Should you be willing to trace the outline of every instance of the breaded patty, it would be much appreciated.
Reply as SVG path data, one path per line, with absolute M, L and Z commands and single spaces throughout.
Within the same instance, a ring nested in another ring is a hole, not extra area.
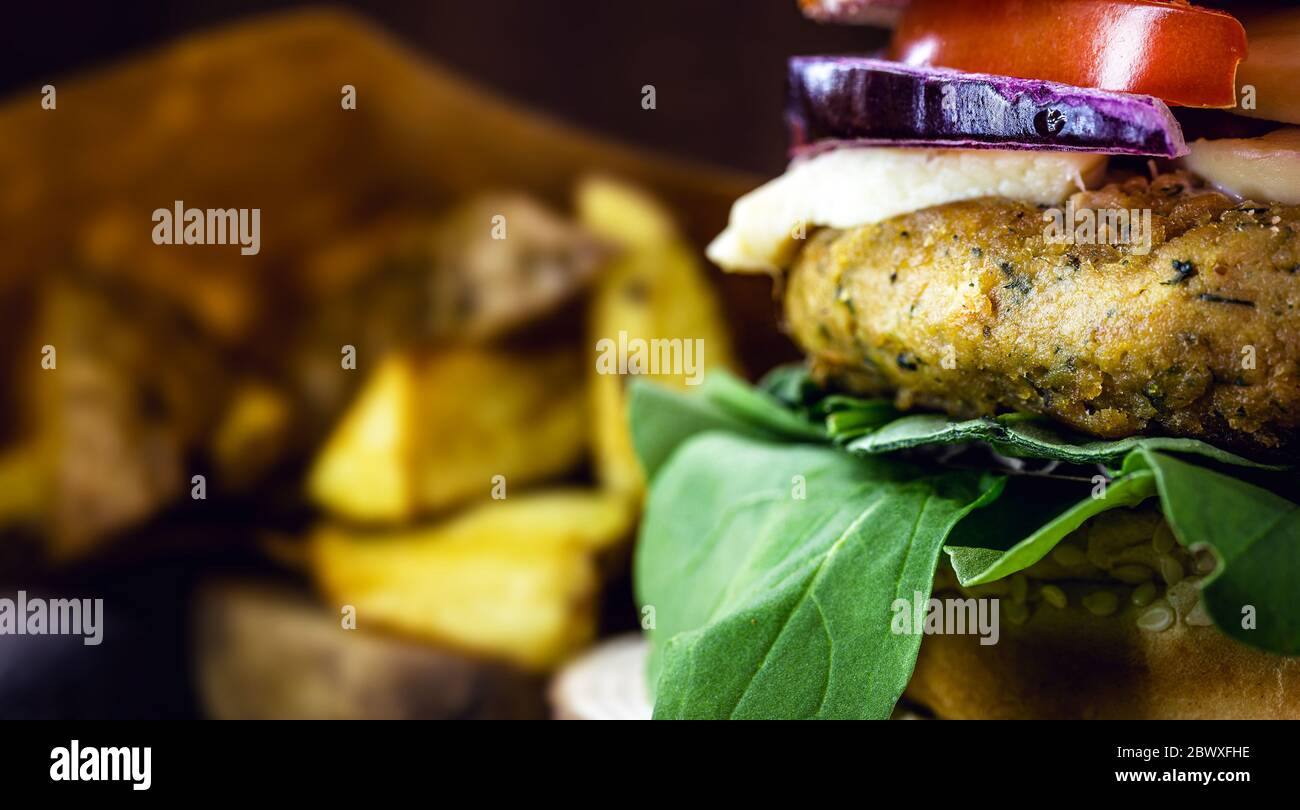
M 1043 209 L 999 197 L 938 206 L 854 229 L 813 233 L 789 273 L 785 304 L 790 329 L 822 373 L 862 393 L 894 392 L 901 406 L 924 405 L 966 418 L 1010 410 L 1047 414 L 1083 432 L 1107 438 L 1149 431 L 1196 437 L 1269 456 L 1294 454 L 1300 406 L 1300 207 L 1236 202 L 1220 194 L 1195 187 L 1187 174 L 1166 174 L 1151 182 L 1139 176 L 1073 197 L 1075 209 L 1151 209 L 1149 253 L 1139 244 L 1049 243 Z

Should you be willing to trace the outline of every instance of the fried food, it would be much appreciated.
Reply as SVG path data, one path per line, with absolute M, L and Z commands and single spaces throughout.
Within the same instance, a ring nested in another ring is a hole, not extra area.
M 623 252 L 600 277 L 589 307 L 589 346 L 597 347 L 605 340 L 618 345 L 621 332 L 627 338 L 645 340 L 662 339 L 701 342 L 700 371 L 713 367 L 735 368 L 733 349 L 718 298 L 693 250 L 677 232 L 669 212 L 643 192 L 612 180 L 592 179 L 579 186 L 576 205 L 583 225 L 622 248 Z M 644 480 L 632 446 L 627 419 L 626 376 L 598 373 L 594 362 L 590 372 L 590 399 L 594 420 L 592 440 L 597 476 L 604 488 L 639 497 Z M 682 388 L 690 374 L 659 374 L 656 380 Z
M 507 490 L 569 471 L 580 462 L 588 442 L 585 400 L 578 354 L 568 349 L 519 354 L 481 348 L 449 348 L 426 351 L 413 350 L 393 355 L 381 364 L 327 442 L 311 469 L 308 487 L 313 498 L 334 515 L 361 522 L 397 522 L 490 496 L 495 477 L 500 475 Z
M 635 520 L 631 505 L 621 496 L 586 490 L 558 490 L 482 503 L 441 524 L 383 534 L 361 533 L 330 526 L 319 529 L 311 539 L 310 566 L 320 588 L 334 604 L 354 606 L 359 627 L 383 627 L 442 645 L 505 660 L 530 670 L 546 670 L 587 644 L 595 634 L 595 601 L 601 582 L 598 556 L 625 538 Z
M 317 280 L 321 293 L 293 350 L 286 371 L 302 392 L 304 432 L 315 439 L 355 391 L 355 376 L 338 374 L 337 353 L 342 345 L 354 345 L 359 356 L 377 358 L 414 344 L 447 341 L 486 343 L 546 324 L 555 312 L 587 289 L 610 252 L 593 235 L 521 192 L 481 194 L 435 218 L 400 215 L 383 219 L 333 241 L 308 258 L 306 276 Z
M 1047 415 L 1081 431 L 1107 438 L 1149 431 L 1196 437 L 1250 452 L 1273 454 L 1292 452 L 1300 416 L 1300 329 L 1294 315 L 1300 296 L 1300 207 L 1234 201 L 1220 194 L 1196 188 L 1187 174 L 1167 174 L 1149 182 L 1139 176 L 1072 197 L 1075 211 L 1151 209 L 1149 253 L 1131 231 L 1129 244 L 1106 244 L 1108 237 L 1051 242 L 1041 208 L 996 197 L 936 206 L 874 225 L 815 233 L 790 272 L 785 303 L 790 329 L 823 374 L 861 392 L 894 392 L 901 406 L 932 406 L 966 418 L 1011 409 Z
M 609 177 L 593 176 L 583 180 L 577 188 L 575 196 L 576 213 L 584 228 L 601 238 L 624 248 L 646 248 L 660 245 L 678 238 L 678 229 L 669 211 L 640 188 Z

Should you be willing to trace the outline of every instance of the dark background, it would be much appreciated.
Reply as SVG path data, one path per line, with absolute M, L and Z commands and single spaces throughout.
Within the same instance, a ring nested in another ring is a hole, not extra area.
M 774 175 L 784 166 L 785 138 L 781 119 L 785 59 L 791 54 L 865 52 L 881 46 L 886 34 L 875 29 L 825 26 L 803 19 L 792 0 L 376 0 L 329 4 L 356 9 L 439 62 L 528 105 L 630 142 L 738 169 Z M 188 32 L 261 13 L 314 4 L 301 2 L 206 2 L 199 0 L 125 2 L 49 1 L 7 7 L 0 51 L 0 95 L 7 96 L 129 55 Z M 641 88 L 648 83 L 656 86 L 657 110 L 641 109 Z

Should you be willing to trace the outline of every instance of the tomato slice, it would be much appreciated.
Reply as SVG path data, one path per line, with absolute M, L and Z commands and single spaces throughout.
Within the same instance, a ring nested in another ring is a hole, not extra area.
M 1227 13 L 1176 3 L 1135 0 L 914 0 L 903 16 L 890 44 L 890 58 L 919 66 L 938 66 L 1155 96 L 1171 104 L 1199 107 L 1232 107 L 1236 105 L 1235 78 L 1238 64 L 1247 54 L 1246 34 L 1240 22 Z

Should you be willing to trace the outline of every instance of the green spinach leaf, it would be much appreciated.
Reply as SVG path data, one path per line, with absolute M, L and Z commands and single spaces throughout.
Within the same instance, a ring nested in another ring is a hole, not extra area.
M 1144 449 L 1129 459 L 1126 469 L 1150 471 L 1154 476 L 1165 515 L 1180 543 L 1192 549 L 1211 548 L 1220 562 L 1203 586 L 1206 609 L 1220 630 L 1245 644 L 1286 655 L 1300 655 L 1300 590 L 1300 507 L 1262 487 Z M 1253 616 L 1255 627 L 1243 626 L 1248 615 Z
M 887 717 L 910 678 L 921 637 L 891 632 L 891 606 L 896 598 L 928 598 L 941 546 L 953 526 L 971 510 L 997 497 L 1003 483 L 1001 477 L 967 472 L 933 473 L 889 458 L 857 458 L 826 446 L 776 444 L 729 434 L 706 433 L 688 441 L 665 463 L 652 483 L 637 550 L 636 583 L 640 604 L 655 607 L 650 682 L 657 686 L 656 718 L 780 717 Z
M 885 453 L 927 445 L 982 441 L 1007 456 L 1055 460 L 1081 465 L 1094 464 L 1119 465 L 1128 454 L 1139 448 L 1199 456 L 1228 465 L 1277 470 L 1283 468 L 1259 463 L 1218 448 L 1199 440 L 1186 438 L 1137 436 L 1112 440 L 1101 440 L 1082 437 L 1055 427 L 1040 419 L 1014 414 L 1001 417 L 954 421 L 940 414 L 917 414 L 902 417 L 847 444 L 849 451 L 867 454 Z
M 1136 470 L 1108 484 L 1102 497 L 1085 497 L 1081 500 L 1073 492 L 1077 487 L 1063 488 L 1059 482 L 1044 482 L 1019 479 L 1012 481 L 998 503 L 962 521 L 953 533 L 945 550 L 962 585 L 979 585 L 1009 576 L 1040 561 L 1065 537 L 1094 516 L 1110 509 L 1135 506 L 1156 494 L 1155 476 L 1147 470 Z M 1010 547 L 998 547 L 999 542 L 1011 542 Z
M 720 430 L 744 436 L 803 441 L 824 441 L 825 433 L 820 427 L 798 416 L 771 396 L 750 386 L 724 371 L 710 370 L 699 389 L 689 393 L 637 378 L 630 383 L 628 409 L 634 447 L 649 480 L 677 446 L 692 436 L 710 430 Z
M 797 364 L 778 367 L 765 376 L 758 386 L 791 410 L 812 421 L 824 420 L 829 438 L 846 443 L 851 451 L 869 454 L 885 453 L 929 445 L 983 442 L 1007 456 L 1053 460 L 1077 464 L 1117 465 L 1137 448 L 1205 457 L 1220 464 L 1282 471 L 1287 466 L 1264 464 L 1220 449 L 1202 441 L 1188 438 L 1137 436 L 1114 440 L 1099 440 L 1056 426 L 1045 418 L 1021 413 L 961 421 L 937 413 L 902 414 L 887 399 L 865 398 L 828 392 L 817 385 L 806 366 Z
M 1300 608 L 1293 602 L 1300 576 L 1300 508 L 1272 491 L 1275 470 L 1195 440 L 1152 437 L 1105 441 L 1083 438 L 1024 415 L 958 422 L 936 415 L 898 416 L 888 402 L 816 393 L 796 371 L 760 390 L 717 372 L 696 392 L 684 393 L 634 381 L 630 406 L 635 446 L 651 480 L 634 573 L 640 604 L 655 607 L 650 682 L 657 691 L 655 717 L 887 717 L 910 677 L 921 637 L 893 634 L 890 619 L 894 599 L 928 598 L 940 550 L 944 547 L 961 582 L 973 586 L 1006 577 L 1039 561 L 1067 534 L 1101 511 L 1134 505 L 1157 495 L 1180 543 L 1213 549 L 1221 564 L 1204 585 L 1207 610 L 1223 632 L 1248 644 L 1278 653 L 1300 655 Z M 889 451 L 960 442 L 984 442 L 1005 455 L 1118 467 L 1118 476 L 1098 500 L 1061 480 L 954 470 L 902 460 Z M 1237 478 L 1169 456 L 1169 452 L 1242 468 Z M 1253 607 L 1258 629 L 1243 628 L 1242 610 Z

